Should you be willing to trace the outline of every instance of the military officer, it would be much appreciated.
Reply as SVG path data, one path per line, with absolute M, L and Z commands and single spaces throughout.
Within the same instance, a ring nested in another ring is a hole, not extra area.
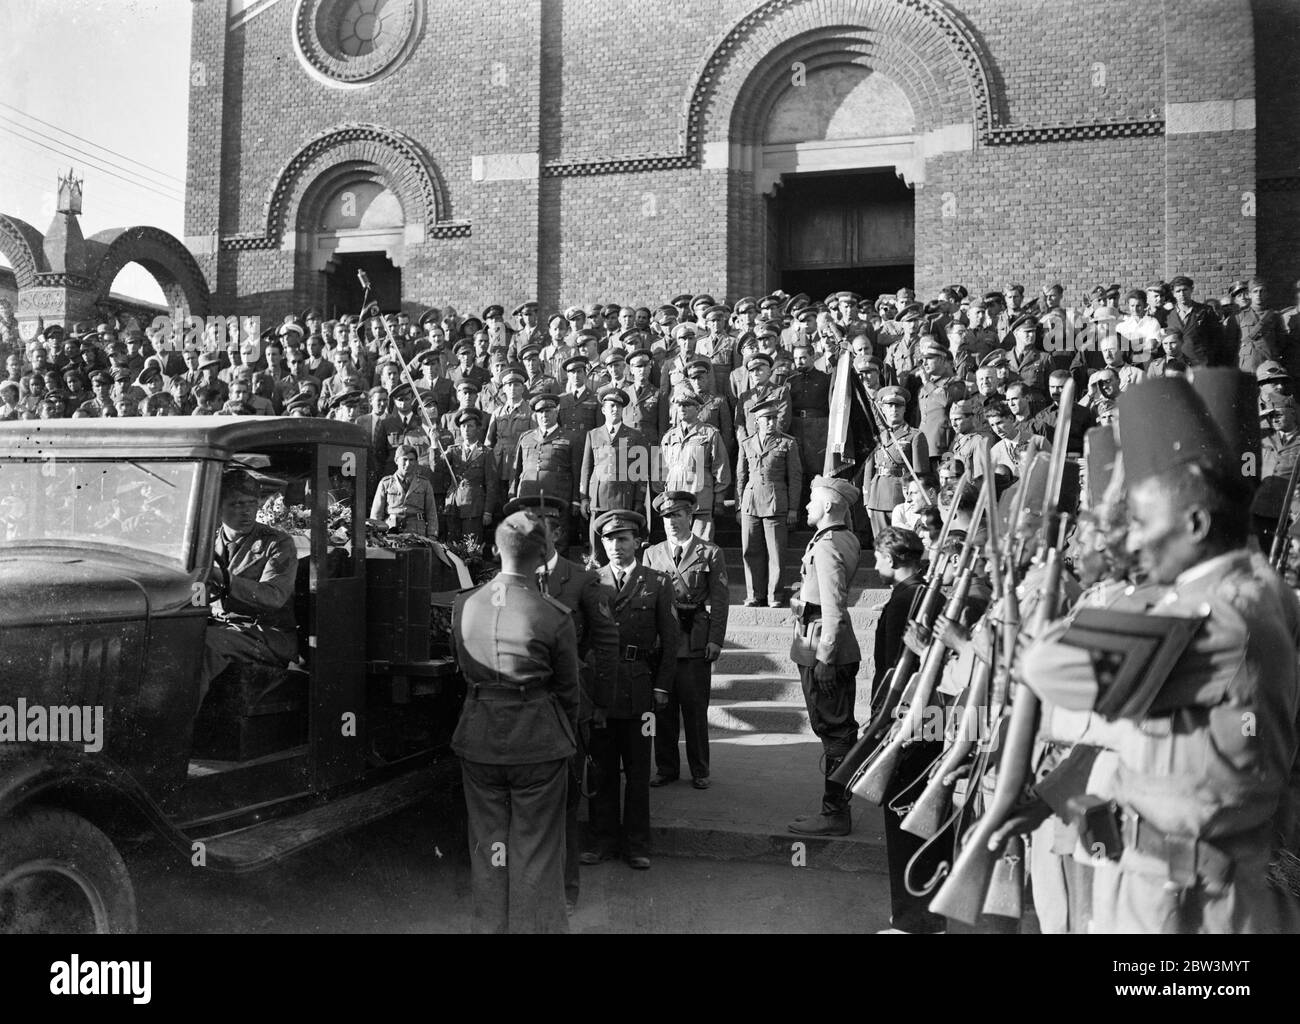
M 438 420 L 440 442 L 445 446 L 454 443 L 458 435 L 457 426 L 457 418 L 462 411 L 471 410 L 479 413 L 483 428 L 480 432 L 480 438 L 485 434 L 489 414 L 480 407 L 480 388 L 473 380 L 463 379 L 455 384 L 456 406 L 452 411 L 444 412 Z
M 741 441 L 736 481 L 742 532 L 742 551 L 747 593 L 744 605 L 780 607 L 785 603 L 784 582 L 782 578 L 782 557 L 787 544 L 788 529 L 795 524 L 803 477 L 803 469 L 797 441 L 779 430 L 777 423 L 785 407 L 780 399 L 773 399 L 752 409 L 758 430 Z
M 413 533 L 421 536 L 436 537 L 438 531 L 437 504 L 432 483 L 417 471 L 418 451 L 412 444 L 400 444 L 395 453 L 396 473 L 381 479 L 372 504 L 370 518 L 387 521 L 391 530 L 396 533 Z
M 536 346 L 529 346 L 520 351 L 520 358 L 527 372 L 526 389 L 529 394 L 550 393 L 558 396 L 562 390 L 557 378 L 546 370 L 543 364 L 541 349 Z
M 568 383 L 567 389 L 560 397 L 558 405 L 559 424 L 567 431 L 583 434 L 595 428 L 600 420 L 600 410 L 598 398 L 589 381 L 590 362 L 585 355 L 577 355 L 564 362 L 563 368 L 567 375 Z
M 544 345 L 546 341 L 546 332 L 540 325 L 538 316 L 539 304 L 533 300 L 528 300 L 515 308 L 512 313 L 520 329 L 509 339 L 508 346 L 513 345 L 516 351 L 520 348 L 531 345 Z
M 590 540 L 592 555 L 599 561 L 604 562 L 603 548 L 597 541 L 596 524 L 603 512 L 617 509 L 634 510 L 645 506 L 651 469 L 649 445 L 643 434 L 623 424 L 623 413 L 629 403 L 627 392 L 611 384 L 598 392 L 605 423 L 586 435 L 579 479 L 579 490 L 582 514 L 590 520 Z
M 976 399 L 967 398 L 953 403 L 949 410 L 949 424 L 952 441 L 948 450 L 954 458 L 960 461 L 964 469 L 973 467 L 975 463 L 975 452 L 978 446 L 990 446 L 999 440 L 985 424 L 982 407 Z
M 490 525 L 499 500 L 500 478 L 492 450 L 483 445 L 483 413 L 477 409 L 462 409 L 456 416 L 456 443 L 446 448 L 446 455 L 455 479 L 446 496 L 445 505 L 448 541 L 467 537 L 483 542 L 485 529 Z
M 688 368 L 686 379 L 690 390 L 700 398 L 699 422 L 712 426 L 718 431 L 728 452 L 735 451 L 736 436 L 733 427 L 733 417 L 728 399 L 715 392 L 716 382 L 711 363 L 705 358 L 693 360 Z M 670 409 L 670 425 L 675 425 L 674 415 L 679 407 L 673 405 Z
M 533 396 L 530 403 L 537 427 L 522 436 L 517 447 L 511 497 L 524 497 L 536 494 L 545 494 L 559 499 L 569 511 L 553 522 L 555 547 L 563 554 L 567 554 L 571 537 L 570 520 L 577 497 L 577 487 L 581 472 L 581 443 L 575 433 L 562 427 L 559 422 L 559 399 L 550 393 Z
M 828 435 L 831 376 L 813 366 L 814 354 L 810 347 L 804 343 L 793 350 L 793 371 L 786 380 L 791 410 L 790 432 L 799 443 L 802 461 L 806 474 L 812 475 L 823 466 Z
M 526 401 L 526 376 L 521 369 L 512 367 L 502 374 L 503 397 L 501 403 L 489 422 L 486 442 L 494 451 L 502 484 L 499 493 L 504 497 L 511 493 L 516 465 L 516 451 L 520 438 L 534 427 L 533 415 Z
M 878 431 L 879 439 L 864 467 L 864 501 L 872 527 L 873 535 L 877 535 L 889 525 L 889 516 L 895 506 L 904 501 L 904 480 L 929 469 L 929 448 L 924 434 L 903 420 L 910 398 L 905 388 L 887 385 L 879 390 L 876 401 L 881 420 Z
M 580 858 L 582 864 L 594 864 L 621 854 L 634 869 L 650 868 L 650 823 L 649 790 L 653 729 L 647 729 L 654 709 L 666 707 L 674 690 L 679 640 L 672 585 L 660 572 L 636 564 L 638 540 L 645 534 L 645 518 L 631 511 L 612 510 L 597 517 L 595 526 L 609 562 L 598 571 L 603 595 L 610 607 L 619 630 L 619 656 L 613 678 L 596 678 L 596 704 L 606 708 L 606 728 L 591 731 L 591 755 L 600 767 L 601 784 L 590 802 L 590 845 Z M 625 777 L 620 808 L 620 763 Z
M 1187 933 L 1294 932 L 1300 925 L 1294 897 L 1269 885 L 1268 866 L 1280 845 L 1296 841 L 1290 790 L 1297 750 L 1297 639 L 1300 635 L 1300 608 L 1294 594 L 1248 546 L 1248 491 L 1241 474 L 1240 456 L 1189 381 L 1171 377 L 1151 380 L 1118 398 L 1130 529 L 1128 541 L 1149 581 L 1171 588 L 1149 611 L 1152 616 L 1189 619 L 1199 623 L 1185 649 L 1162 679 L 1142 674 L 1140 691 L 1111 693 L 1122 674 L 1102 663 L 1065 621 L 1048 627 L 1024 653 L 1020 673 L 1041 698 L 1070 711 L 1094 711 L 1103 700 L 1114 720 L 1109 735 L 1118 766 L 1090 792 L 1111 805 L 1118 857 L 1094 860 L 1091 931 L 1103 933 Z
M 730 461 L 720 433 L 715 427 L 699 422 L 701 399 L 692 390 L 676 394 L 672 400 L 678 423 L 664 434 L 660 447 L 660 465 L 664 491 L 688 491 L 697 497 L 692 516 L 694 533 L 710 541 L 714 533 L 714 512 L 722 507 L 724 497 L 731 483 Z
M 750 357 L 746 365 L 750 375 L 750 386 L 739 398 L 735 417 L 737 438 L 742 439 L 755 431 L 754 410 L 756 406 L 775 400 L 780 407 L 778 428 L 784 432 L 789 429 L 791 421 L 791 407 L 789 389 L 786 385 L 772 384 L 773 357 L 761 351 Z
M 929 452 L 932 457 L 948 449 L 951 440 L 949 410 L 952 404 L 967 397 L 966 385 L 952 376 L 951 354 L 942 344 L 932 340 L 921 345 L 922 367 L 922 381 L 917 398 L 919 413 L 919 429 L 925 435 Z
M 818 475 L 813 482 L 806 515 L 814 532 L 802 559 L 799 596 L 792 606 L 797 617 L 790 656 L 798 667 L 811 727 L 822 743 L 824 756 L 824 792 L 820 812 L 794 820 L 787 828 L 798 835 L 848 835 L 852 829 L 848 790 L 830 778 L 857 739 L 858 726 L 854 716 L 856 676 L 862 658 L 848 610 L 848 593 L 858 566 L 860 544 L 850 525 L 851 509 L 860 498 L 859 490 L 845 480 Z
M 675 610 L 680 632 L 674 688 L 665 706 L 656 710 L 655 750 L 656 774 L 649 784 L 654 788 L 676 780 L 680 774 L 680 757 L 678 748 L 679 720 L 684 730 L 687 758 L 694 788 L 707 789 L 710 784 L 707 709 L 710 701 L 712 664 L 718 659 L 725 639 L 728 614 L 728 584 L 725 558 L 721 548 L 691 532 L 696 498 L 691 491 L 668 490 L 655 499 L 654 509 L 663 517 L 666 539 L 645 551 L 644 566 L 662 572 L 673 586 Z
M 477 365 L 475 361 L 476 354 L 473 342 L 469 340 L 462 340 L 455 345 L 453 352 L 457 359 L 457 366 L 448 372 L 447 378 L 454 387 L 462 381 L 470 381 L 480 389 L 492 379 L 489 371 Z
M 623 418 L 625 425 L 641 432 L 650 444 L 657 445 L 668 427 L 669 415 L 669 397 L 667 390 L 655 386 L 651 381 L 651 373 L 654 367 L 654 361 L 651 353 L 645 350 L 637 350 L 628 355 L 627 364 L 632 379 L 624 390 L 630 399 Z
M 452 618 L 453 649 L 466 681 L 465 701 L 451 744 L 461 761 L 468 820 L 474 932 L 567 932 L 564 897 L 565 806 L 569 760 L 575 752 L 579 694 L 579 664 L 575 628 L 567 608 L 536 589 L 535 573 L 546 557 L 546 526 L 535 517 L 517 512 L 501 523 L 495 538 L 503 569 L 489 584 L 455 599 Z
M 1278 392 L 1261 397 L 1259 414 L 1262 437 L 1260 485 L 1253 498 L 1251 507 L 1254 529 L 1263 551 L 1269 552 L 1283 508 L 1288 484 L 1300 453 L 1300 433 L 1294 399 Z

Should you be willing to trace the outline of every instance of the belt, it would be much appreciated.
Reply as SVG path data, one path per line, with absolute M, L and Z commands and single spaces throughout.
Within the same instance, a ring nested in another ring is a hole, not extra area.
M 470 688 L 475 699 L 481 699 L 482 693 L 498 694 L 503 697 L 510 696 L 524 699 L 551 691 L 549 685 L 541 684 L 502 685 L 494 684 L 472 684 Z
M 393 518 L 398 519 L 414 519 L 422 521 L 426 519 L 425 513 L 416 512 L 393 512 Z
M 627 645 L 620 651 L 620 656 L 621 660 L 629 662 L 644 661 L 648 661 L 652 653 L 650 649 L 636 645 Z
M 1191 836 L 1164 832 L 1131 811 L 1122 809 L 1120 813 L 1123 842 L 1125 846 L 1163 861 L 1167 865 L 1169 881 L 1180 888 L 1190 888 L 1201 882 L 1207 883 L 1211 889 L 1222 889 L 1232 878 L 1234 863 L 1230 857 L 1209 843 Z
M 792 413 L 794 418 L 829 418 L 829 410 L 797 410 Z
M 878 475 L 894 477 L 902 477 L 906 471 L 900 467 L 891 466 L 887 467 L 882 467 L 877 470 Z

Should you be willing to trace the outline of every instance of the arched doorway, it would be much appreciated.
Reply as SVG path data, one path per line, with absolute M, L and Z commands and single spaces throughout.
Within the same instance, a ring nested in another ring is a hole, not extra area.
M 308 191 L 299 210 L 299 254 L 307 263 L 305 276 L 310 283 L 309 303 L 321 306 L 327 317 L 360 312 L 367 292 L 358 272 L 364 274 L 370 286 L 369 298 L 386 310 L 399 308 L 402 295 L 401 269 L 404 263 L 407 240 L 406 218 L 400 199 L 389 186 L 380 168 L 350 163 L 334 167 L 321 176 Z
M 906 164 L 916 132 L 916 119 L 906 94 L 889 78 L 861 65 L 835 65 L 808 74 L 778 97 L 768 112 L 755 184 L 767 197 L 767 286 L 792 293 L 805 292 L 816 298 L 844 289 L 870 297 L 914 284 L 915 240 L 915 199 Z

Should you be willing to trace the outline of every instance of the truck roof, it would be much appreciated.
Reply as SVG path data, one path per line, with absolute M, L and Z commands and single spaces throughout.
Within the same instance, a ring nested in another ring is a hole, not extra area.
M 67 457 L 98 458 L 159 456 L 174 458 L 191 457 L 224 458 L 241 451 L 271 445 L 309 445 L 314 444 L 367 445 L 366 433 L 356 425 L 340 421 L 306 417 L 274 417 L 188 416 L 37 420 L 0 422 L 0 458 L 42 458 L 54 451 Z

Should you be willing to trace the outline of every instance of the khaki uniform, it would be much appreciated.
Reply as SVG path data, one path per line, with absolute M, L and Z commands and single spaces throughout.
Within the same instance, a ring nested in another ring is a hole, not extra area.
M 629 398 L 629 405 L 625 408 L 623 420 L 625 425 L 642 433 L 650 444 L 658 444 L 664 432 L 668 429 L 669 411 L 669 397 L 667 391 L 648 384 L 639 388 L 634 385 L 629 385 L 623 389 Z
M 518 406 L 500 408 L 492 417 L 488 425 L 486 436 L 486 444 L 494 450 L 502 484 L 502 494 L 508 493 L 513 485 L 513 476 L 516 466 L 516 450 L 521 437 L 534 428 L 535 422 L 527 405 L 521 402 Z
M 731 482 L 730 461 L 720 434 L 714 427 L 697 422 L 689 428 L 679 423 L 663 435 L 660 446 L 660 466 L 663 478 L 662 490 L 679 490 L 692 492 L 697 498 L 697 510 L 694 516 L 693 531 L 706 539 L 712 539 L 714 510 L 721 502 Z
M 765 596 L 770 604 L 776 605 L 783 596 L 782 555 L 787 545 L 787 512 L 797 509 L 804 476 L 798 444 L 792 436 L 774 431 L 764 442 L 756 432 L 741 441 L 736 482 L 742 531 L 742 552 L 748 600 L 757 600 Z
M 789 430 L 792 417 L 790 392 L 788 386 L 769 383 L 761 387 L 753 385 L 740 396 L 736 412 L 736 434 L 741 438 L 757 432 L 757 425 L 751 409 L 763 402 L 774 400 L 782 402 L 778 425 L 783 433 Z
M 432 483 L 425 477 L 414 471 L 405 481 L 397 473 L 383 478 L 378 486 L 371 508 L 371 519 L 386 520 L 394 532 L 406 532 L 429 537 L 436 537 L 438 532 L 437 503 Z
M 561 426 L 557 426 L 544 436 L 539 430 L 529 431 L 521 437 L 516 452 L 516 465 L 512 474 L 511 497 L 524 497 L 545 493 L 570 504 L 577 499 L 577 483 L 581 469 L 581 445 L 577 435 Z M 563 555 L 570 543 L 570 514 L 566 509 L 557 520 L 556 548 Z
M 905 485 L 912 475 L 907 464 L 918 474 L 929 470 L 929 450 L 925 435 L 914 427 L 905 424 L 893 429 L 892 440 L 881 439 L 871 453 L 865 465 L 863 482 L 864 504 L 868 511 L 874 535 L 878 535 L 888 524 L 889 515 L 894 507 L 904 501 Z
M 448 539 L 456 540 L 466 535 L 482 540 L 484 536 L 483 516 L 494 512 L 499 502 L 500 479 L 493 452 L 479 442 L 469 448 L 459 445 L 448 448 L 445 453 L 458 482 L 447 494 L 445 505 L 447 515 Z

